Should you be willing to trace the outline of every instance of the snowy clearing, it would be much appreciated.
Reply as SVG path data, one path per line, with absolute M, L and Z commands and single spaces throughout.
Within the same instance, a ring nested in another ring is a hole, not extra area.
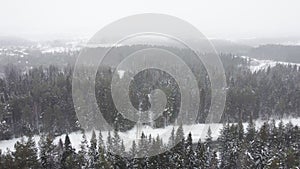
M 286 65 L 290 65 L 294 66 L 295 64 L 298 68 L 300 67 L 300 63 L 285 62 L 270 60 L 260 60 L 248 57 L 249 56 L 241 56 L 241 58 L 243 58 L 247 60 L 247 61 L 250 62 L 249 70 L 250 68 L 251 72 L 255 72 L 261 70 L 265 70 L 269 67 L 273 67 L 277 65 L 278 64 Z
M 140 133 L 144 132 L 148 136 L 151 134 L 152 137 L 156 137 L 158 135 L 162 138 L 164 143 L 167 143 L 170 136 L 171 130 L 173 129 L 172 125 L 165 128 L 154 129 L 148 126 L 144 126 L 140 129 L 138 131 L 136 127 L 126 132 L 119 132 L 120 137 L 124 140 L 124 144 L 127 151 L 131 146 L 133 140 L 138 140 Z M 212 124 L 207 124 L 185 125 L 183 126 L 185 135 L 188 135 L 189 132 L 191 132 L 193 136 L 193 142 L 196 143 L 199 139 L 203 140 L 206 138 L 206 134 L 209 126 L 212 131 L 212 136 L 213 140 L 217 139 L 222 128 L 224 124 L 218 123 Z M 0 148 L 4 153 L 8 150 L 14 150 L 14 145 L 16 142 L 21 140 L 21 138 L 15 138 L 13 139 L 0 141 Z M 82 139 L 82 135 L 80 131 L 76 132 L 73 132 L 69 134 L 70 139 L 73 147 L 77 150 L 79 150 L 81 141 Z M 300 118 L 292 118 L 290 119 L 282 119 L 283 123 L 286 124 L 290 122 L 295 125 L 300 125 Z M 256 128 L 260 128 L 265 121 L 261 120 L 256 120 L 255 125 L 256 123 Z M 61 138 L 64 142 L 65 134 L 62 135 L 55 138 L 54 142 L 56 145 Z M 108 135 L 108 131 L 102 131 L 103 138 L 105 142 Z M 40 137 L 41 136 L 35 135 L 34 138 L 37 146 L 39 141 Z M 91 138 L 92 132 L 85 132 L 88 140 Z M 245 130 L 247 126 L 247 123 L 243 123 Z M 96 131 L 97 138 L 100 131 Z M 280 120 L 276 120 L 277 126 Z M 179 127 L 178 126 L 174 126 L 175 130 Z

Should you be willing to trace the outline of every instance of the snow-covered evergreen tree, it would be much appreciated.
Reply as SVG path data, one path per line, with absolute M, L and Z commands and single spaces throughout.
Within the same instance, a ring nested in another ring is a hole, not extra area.
M 31 168 L 35 169 L 39 168 L 39 164 L 37 156 L 37 149 L 35 143 L 35 142 L 32 137 L 30 135 L 25 143 L 24 138 L 22 138 L 20 142 L 18 141 L 15 145 L 15 151 L 13 154 L 15 161 L 15 168 Z
M 98 154 L 97 144 L 97 140 L 96 135 L 94 130 L 93 129 L 92 134 L 90 141 L 90 144 L 88 152 L 89 162 L 89 168 L 95 168 L 95 164 L 97 160 Z
M 196 155 L 195 162 L 196 166 L 200 168 L 200 169 L 204 169 L 206 161 L 205 156 L 205 147 L 204 142 L 203 144 L 199 138 L 195 152 L 195 157 Z
M 78 158 L 74 148 L 73 148 L 69 137 L 68 134 L 67 134 L 65 138 L 64 147 L 64 149 L 61 160 L 61 168 L 79 168 L 78 165 Z
M 176 144 L 182 141 L 183 139 L 184 141 L 184 133 L 182 124 L 181 123 L 177 129 L 175 139 L 175 144 Z
M 193 148 L 193 144 L 192 135 L 193 134 L 189 133 L 187 138 L 185 142 L 185 167 L 190 168 L 194 168 L 196 167 L 195 162 L 195 156 Z
M 82 139 L 80 145 L 80 150 L 78 152 L 78 156 L 79 166 L 82 168 L 87 168 L 88 166 L 88 151 L 87 153 L 88 149 L 88 143 L 85 132 L 86 131 L 82 130 Z
M 169 138 L 168 146 L 169 148 L 174 147 L 176 142 L 175 141 L 175 131 L 174 126 L 171 132 L 171 134 Z
M 39 142 L 39 156 L 42 168 L 49 169 L 56 168 L 58 167 L 56 162 L 55 159 L 56 158 L 55 153 L 55 147 L 56 147 L 53 142 L 53 136 L 50 134 L 44 135 L 46 134 L 42 134 L 42 135 Z

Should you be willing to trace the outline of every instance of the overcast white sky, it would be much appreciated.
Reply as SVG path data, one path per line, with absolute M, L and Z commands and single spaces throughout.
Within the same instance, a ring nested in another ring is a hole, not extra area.
M 140 0 L 122 0 L 118 1 L 112 0 L 0 0 L 0 35 L 15 36 L 19 36 L 31 39 L 38 39 L 66 37 L 90 37 L 105 25 L 125 16 L 142 13 L 162 13 L 172 15 L 183 19 L 194 25 L 208 37 L 213 38 L 238 39 L 244 38 L 285 37 L 300 36 L 300 1 L 296 0 L 259 0 L 222 0 L 218 1 L 214 0 L 201 1 L 197 0 L 193 1 L 184 0 L 180 1 L 170 0 L 152 0 L 148 1 Z

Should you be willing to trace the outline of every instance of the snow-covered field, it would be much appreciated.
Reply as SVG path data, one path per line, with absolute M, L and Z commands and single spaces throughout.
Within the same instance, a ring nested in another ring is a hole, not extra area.
M 158 134 L 163 140 L 163 142 L 167 143 L 170 136 L 171 130 L 174 128 L 171 126 L 165 128 L 155 129 L 145 126 L 138 130 L 136 127 L 129 131 L 123 133 L 119 133 L 120 136 L 124 141 L 125 146 L 127 150 L 130 148 L 133 140 L 137 140 L 138 138 L 137 136 L 142 132 L 149 136 L 151 134 L 152 137 L 156 137 Z M 203 140 L 206 138 L 208 127 L 211 127 L 213 140 L 217 139 L 222 128 L 224 124 L 218 123 L 212 124 L 205 124 L 187 125 L 183 126 L 186 136 L 191 131 L 193 138 L 193 142 L 197 143 L 199 139 Z M 0 141 L 0 148 L 4 153 L 9 149 L 14 151 L 14 145 L 16 142 L 21 140 L 21 138 L 15 138 L 13 139 Z M 82 138 L 81 132 L 74 132 L 69 134 L 70 139 L 73 147 L 78 151 Z M 286 124 L 290 122 L 295 125 L 300 125 L 300 118 L 293 118 L 291 119 L 282 119 L 283 123 Z M 265 121 L 259 120 L 258 119 L 255 123 L 257 128 L 260 128 Z M 64 141 L 65 135 L 62 135 L 55 138 L 54 142 L 57 144 L 60 138 Z M 109 133 L 107 131 L 102 131 L 103 137 L 105 141 Z M 41 137 L 35 134 L 34 139 L 37 145 L 40 138 Z M 88 140 L 91 138 L 92 132 L 87 132 L 86 135 Z M 245 130 L 248 123 L 243 123 Z M 98 138 L 99 131 L 95 131 Z M 281 120 L 276 120 L 277 125 Z M 174 126 L 175 130 L 179 127 L 178 126 Z M 113 137 L 113 133 L 112 134 Z
M 283 62 L 270 60 L 260 60 L 248 57 L 249 56 L 241 56 L 242 58 L 247 59 L 248 62 L 250 62 L 250 66 L 249 67 L 252 73 L 253 72 L 261 70 L 265 70 L 269 67 L 273 67 L 277 65 L 277 64 L 288 65 L 293 65 L 291 66 L 297 65 L 298 69 L 300 67 L 300 63 Z

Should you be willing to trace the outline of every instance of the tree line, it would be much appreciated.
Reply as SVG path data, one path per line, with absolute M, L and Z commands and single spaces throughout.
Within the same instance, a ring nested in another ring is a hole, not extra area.
M 274 120 L 266 122 L 257 130 L 255 124 L 251 118 L 247 125 L 243 125 L 241 120 L 237 123 L 224 123 L 219 136 L 216 140 L 212 138 L 210 128 L 208 129 L 206 138 L 194 143 L 191 132 L 186 137 L 181 124 L 176 130 L 173 128 L 170 136 L 168 142 L 163 142 L 159 135 L 155 137 L 142 133 L 140 139 L 132 142 L 132 146 L 126 151 L 124 143 L 117 130 L 109 131 L 107 138 L 104 139 L 100 130 L 97 134 L 93 129 L 91 138 L 88 140 L 83 129 L 82 132 L 82 137 L 79 150 L 77 150 L 73 147 L 70 139 L 67 134 L 64 141 L 61 140 L 55 145 L 53 134 L 42 134 L 37 146 L 32 136 L 26 137 L 15 143 L 14 150 L 8 150 L 4 153 L 0 153 L 0 165 L 2 169 L 21 168 L 30 168 L 34 169 L 43 168 L 47 169 L 60 168 L 65 169 L 78 168 L 95 168 L 104 169 L 115 168 L 119 169 L 126 168 L 178 168 L 221 169 L 246 168 L 253 169 L 300 168 L 300 132 L 299 127 L 291 123 L 283 124 L 283 122 L 276 124 Z M 163 153 L 153 156 L 150 154 L 162 150 Z
M 58 67 L 54 66 L 44 67 L 39 67 L 24 71 L 12 65 L 8 65 L 5 69 L 5 77 L 0 79 L 0 140 L 7 139 L 24 135 L 37 134 L 44 132 L 50 132 L 58 135 L 79 130 L 81 127 L 76 116 L 72 98 L 72 79 L 73 67 Z M 224 113 L 223 112 L 222 121 L 237 122 L 239 118 L 246 122 L 251 113 L 254 119 L 263 118 L 261 119 L 292 117 L 299 117 L 300 107 L 300 88 L 299 84 L 300 78 L 300 70 L 295 66 L 277 65 L 266 70 L 262 70 L 255 72 L 251 72 L 247 67 L 247 60 L 227 54 L 221 54 L 221 58 L 226 72 L 227 86 L 227 96 Z M 164 89 L 168 97 L 168 103 L 166 108 L 162 115 L 155 123 L 155 127 L 161 127 L 173 123 L 179 110 L 179 92 L 177 84 L 167 74 L 154 72 L 156 73 L 150 74 L 145 72 L 135 78 L 134 86 L 132 92 L 132 102 L 135 107 L 138 107 L 140 98 L 136 94 L 145 91 L 143 87 L 149 87 L 145 90 L 150 91 L 151 87 L 140 83 L 146 77 L 151 78 L 159 74 L 159 83 L 155 83 Z M 136 124 L 123 118 L 114 106 L 110 91 L 110 80 L 114 72 L 113 68 L 104 68 L 98 70 L 96 81 L 96 95 L 99 107 L 106 121 L 123 131 L 131 128 Z M 203 75 L 197 75 L 205 79 L 200 78 L 199 83 L 200 95 L 201 101 L 199 109 L 197 123 L 203 123 L 208 113 L 210 105 L 210 85 L 209 78 Z M 182 55 L 189 53 L 183 50 Z

